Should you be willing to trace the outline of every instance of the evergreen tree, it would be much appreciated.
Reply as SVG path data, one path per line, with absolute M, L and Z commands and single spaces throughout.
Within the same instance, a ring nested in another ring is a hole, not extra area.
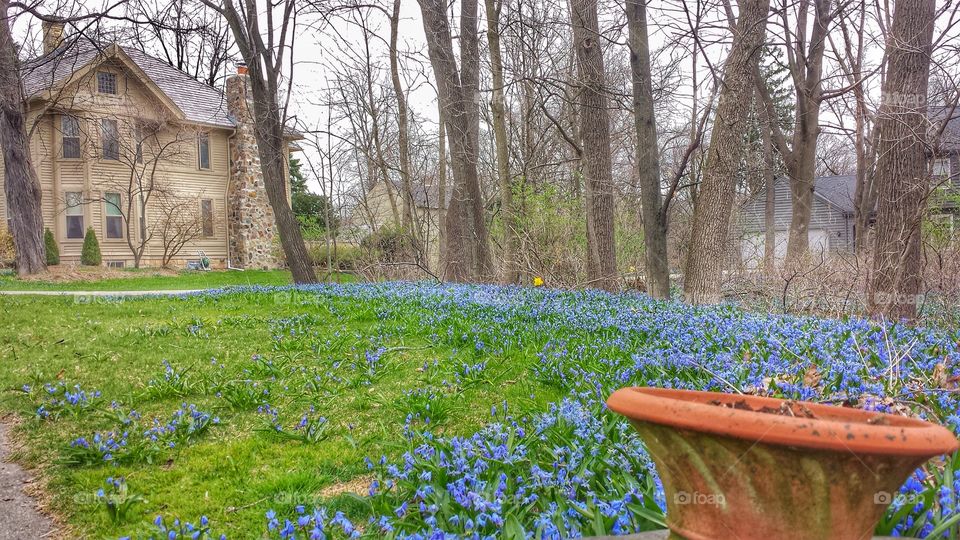
M 53 234 L 48 227 L 46 228 L 44 234 L 44 240 L 46 256 L 46 262 L 47 266 L 60 264 L 60 260 L 59 249 Z
M 100 247 L 94 231 L 92 227 L 87 229 L 84 239 L 81 255 L 81 264 L 88 266 L 100 266 L 102 262 Z
M 291 202 L 292 210 L 303 228 L 318 227 L 325 230 L 328 226 L 327 221 L 329 216 L 333 228 L 337 228 L 337 220 L 333 213 L 331 205 L 328 197 L 311 192 L 307 186 L 306 178 L 303 174 L 300 159 L 290 156 L 289 163 L 289 171 L 291 190 Z

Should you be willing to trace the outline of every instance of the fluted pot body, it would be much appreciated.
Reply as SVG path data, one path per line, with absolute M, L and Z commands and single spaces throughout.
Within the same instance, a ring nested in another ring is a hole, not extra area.
M 869 539 L 885 510 L 911 472 L 932 457 L 957 450 L 957 439 L 948 429 L 922 420 L 849 408 L 752 396 L 651 388 L 624 388 L 609 396 L 608 408 L 629 418 L 639 432 L 663 482 L 667 506 L 667 521 L 673 538 L 692 540 L 727 538 L 767 540 Z

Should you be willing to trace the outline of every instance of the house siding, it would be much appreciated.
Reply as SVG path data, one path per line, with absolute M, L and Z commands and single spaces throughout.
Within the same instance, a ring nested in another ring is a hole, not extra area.
M 376 183 L 363 197 L 354 211 L 354 217 L 352 221 L 363 224 L 363 229 L 369 231 L 376 230 L 386 226 L 393 226 L 397 225 L 390 200 L 389 185 L 381 180 Z M 416 214 L 425 247 L 428 266 L 432 269 L 439 268 L 440 254 L 439 236 L 440 226 L 440 208 L 423 206 L 417 203 Z M 397 201 L 398 212 L 403 212 L 403 191 L 394 191 Z
M 829 237 L 829 251 L 850 251 L 853 246 L 853 218 L 835 206 L 827 202 L 815 193 L 809 231 L 824 231 Z M 740 216 L 741 230 L 744 236 L 762 234 L 766 229 L 765 222 L 766 190 L 762 188 L 757 194 L 745 202 L 741 209 Z M 792 209 L 790 188 L 788 179 L 781 177 L 775 183 L 775 231 L 787 233 L 792 219 Z
M 203 250 L 215 265 L 225 265 L 228 257 L 227 238 L 227 191 L 230 179 L 230 159 L 228 145 L 231 130 L 178 122 L 171 114 L 134 75 L 125 72 L 119 67 L 108 63 L 88 74 L 59 94 L 53 107 L 47 102 L 34 103 L 29 114 L 29 125 L 38 124 L 31 138 L 31 156 L 42 187 L 42 210 L 44 225 L 52 231 L 59 245 L 62 263 L 79 263 L 83 239 L 66 239 L 65 192 L 80 191 L 84 193 L 84 228 L 93 227 L 99 241 L 104 262 L 122 261 L 129 267 L 134 259 L 126 238 L 107 239 L 103 197 L 106 192 L 118 192 L 125 198 L 131 167 L 122 161 L 102 159 L 97 124 L 101 118 L 118 119 L 122 147 L 132 139 L 131 125 L 140 120 L 153 120 L 163 126 L 158 135 L 161 145 L 170 143 L 170 150 L 162 156 L 155 178 L 181 198 L 196 199 L 199 214 L 201 199 L 213 199 L 214 236 L 194 240 L 182 249 L 174 260 L 173 266 L 183 266 L 187 260 L 196 260 L 198 250 Z M 81 125 L 81 159 L 63 159 L 60 129 L 61 112 L 67 112 L 78 118 Z M 97 94 L 94 86 L 97 71 L 117 72 L 118 96 L 105 96 Z M 210 144 L 210 169 L 200 170 L 198 162 L 196 136 L 200 131 L 208 133 Z M 162 242 L 155 236 L 148 244 L 141 265 L 159 266 L 163 255 Z M 5 195 L 0 202 L 0 214 L 6 221 L 7 211 Z M 150 215 L 152 206 L 148 202 L 146 216 L 148 226 L 158 217 Z M 134 213 L 127 217 L 136 225 L 140 217 Z M 4 177 L 0 172 L 0 191 L 5 189 Z M 130 228 L 134 235 L 139 235 L 135 225 Z

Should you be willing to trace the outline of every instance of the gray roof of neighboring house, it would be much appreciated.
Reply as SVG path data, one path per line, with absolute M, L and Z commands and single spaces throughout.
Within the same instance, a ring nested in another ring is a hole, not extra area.
M 857 180 L 856 175 L 843 175 L 819 177 L 815 179 L 814 192 L 829 202 L 843 211 L 852 213 L 854 210 L 854 198 Z
M 164 61 L 153 57 L 136 48 L 117 45 L 184 114 L 187 120 L 198 123 L 233 128 L 235 123 L 228 113 L 224 96 L 220 91 L 195 79 Z M 89 43 L 72 43 L 61 47 L 51 53 L 25 63 L 24 86 L 27 96 L 33 96 L 67 79 L 75 72 L 109 50 L 111 46 L 99 47 Z

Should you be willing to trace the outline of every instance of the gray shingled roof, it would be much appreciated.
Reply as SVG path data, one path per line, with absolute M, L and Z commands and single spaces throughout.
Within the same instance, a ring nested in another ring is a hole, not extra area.
M 846 212 L 854 212 L 854 198 L 856 187 L 856 175 L 839 175 L 837 176 L 831 176 L 819 177 L 815 179 L 814 192 L 842 210 Z
M 194 79 L 176 68 L 135 48 L 118 45 L 123 51 L 184 114 L 188 121 L 231 128 L 236 124 L 227 112 L 225 97 L 220 91 Z M 96 60 L 102 51 L 109 50 L 109 46 L 99 48 L 91 44 L 74 43 L 64 46 L 50 54 L 25 63 L 24 85 L 27 96 L 33 96 L 65 80 L 74 72 Z

